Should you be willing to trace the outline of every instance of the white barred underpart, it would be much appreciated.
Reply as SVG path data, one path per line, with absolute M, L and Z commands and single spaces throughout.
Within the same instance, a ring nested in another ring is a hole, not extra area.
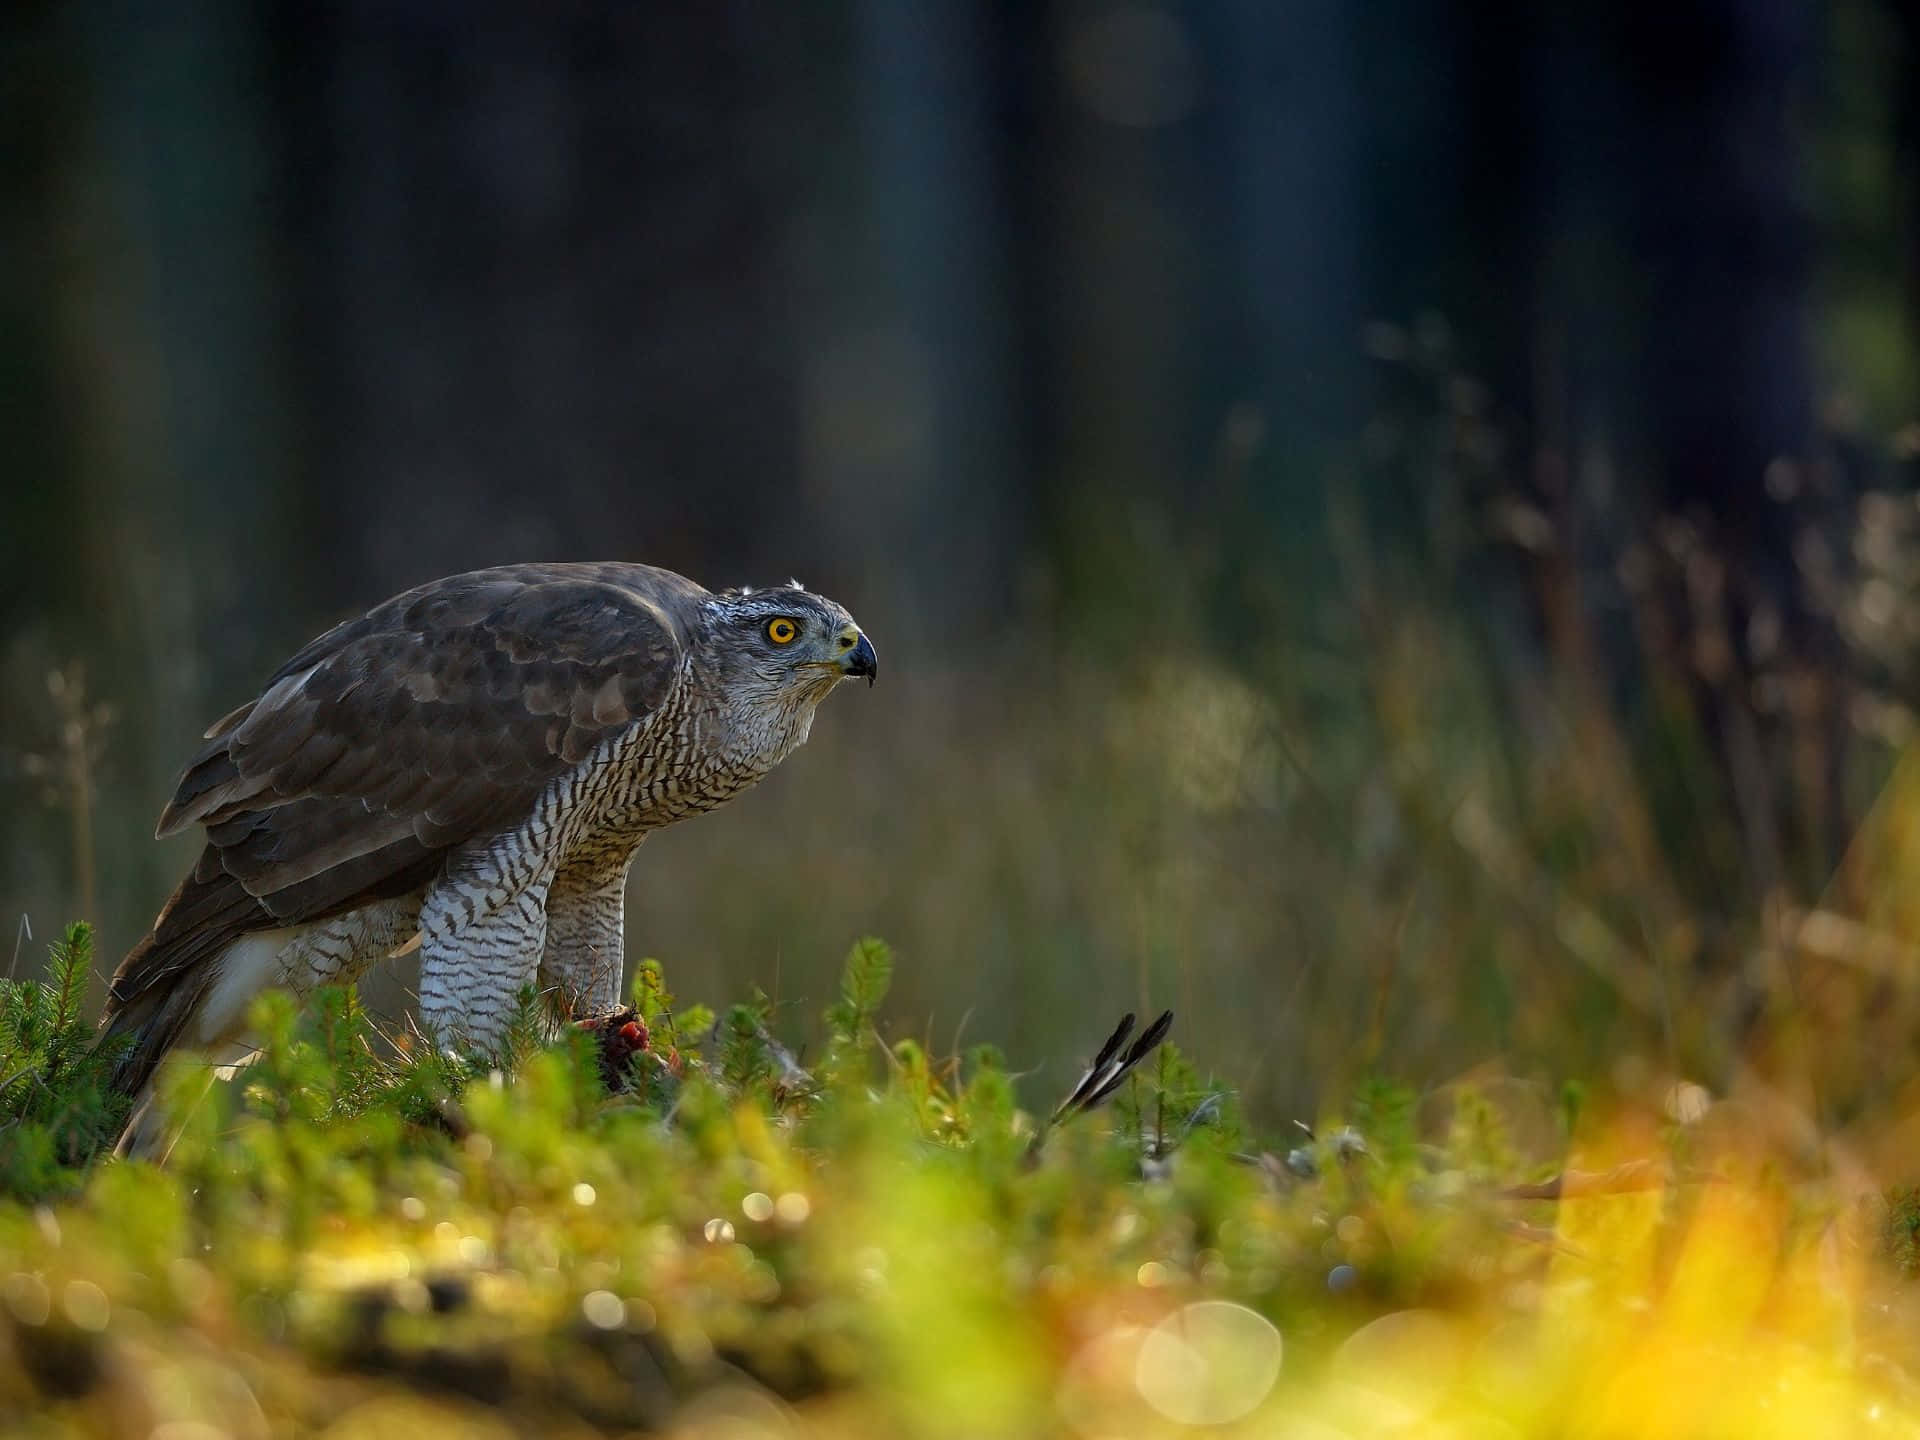
M 714 809 L 755 783 L 808 737 L 815 704 L 723 710 L 689 682 L 691 659 L 686 656 L 662 706 L 550 783 L 524 823 L 509 832 L 468 842 L 451 853 L 441 877 L 420 893 L 367 906 L 318 924 L 252 934 L 225 952 L 219 981 L 201 1017 L 202 1045 L 231 1035 L 259 989 L 280 984 L 302 995 L 321 984 L 350 982 L 419 935 L 421 949 L 419 1007 L 422 1025 L 442 1043 L 493 1050 L 503 1038 L 521 988 L 530 981 L 555 994 L 572 1014 L 604 1013 L 618 1004 L 623 963 L 624 893 L 629 863 L 650 830 Z

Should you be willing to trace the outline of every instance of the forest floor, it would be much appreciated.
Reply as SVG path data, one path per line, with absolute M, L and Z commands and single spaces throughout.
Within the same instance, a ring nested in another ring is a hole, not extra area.
M 507 1074 L 455 1061 L 380 1028 L 342 991 L 296 1012 L 282 997 L 261 1004 L 262 1056 L 232 1084 L 181 1062 L 166 1077 L 174 1133 L 164 1165 L 89 1158 L 118 1120 L 70 993 L 90 960 L 78 930 L 58 949 L 50 983 L 6 982 L 0 1014 L 0 1429 L 19 1434 L 191 1437 L 667 1434 L 686 1437 L 1565 1436 L 1920 1434 L 1920 1338 L 1913 1197 L 1811 1174 L 1756 1142 L 1735 1105 L 1683 1089 L 1641 1109 L 1489 1073 L 1426 1091 L 1371 1079 L 1313 1127 L 1250 1135 L 1231 1090 L 1144 1024 L 1099 1051 L 1117 1016 L 1089 1016 L 1085 1082 L 1037 1097 L 990 1046 L 947 1056 L 879 1032 L 892 959 L 875 941 L 858 944 L 804 1064 L 773 1038 L 806 1025 L 755 998 L 720 1013 L 676 1005 L 657 966 L 639 971 L 631 1018 L 554 1038 L 530 1004 Z

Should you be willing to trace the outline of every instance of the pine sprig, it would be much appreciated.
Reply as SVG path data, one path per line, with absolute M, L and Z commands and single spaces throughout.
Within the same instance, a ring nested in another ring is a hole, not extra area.
M 883 941 L 869 937 L 857 941 L 850 951 L 843 967 L 840 1001 L 829 1010 L 829 1019 L 838 1032 L 851 1039 L 872 1028 L 879 1008 L 891 987 L 894 964 L 891 948 Z
M 36 981 L 0 980 L 0 1194 L 33 1201 L 77 1188 L 88 1162 L 114 1140 L 125 1120 L 127 1103 L 108 1086 L 109 1074 L 127 1042 L 122 1038 L 100 1045 L 82 1010 L 94 953 L 91 927 L 77 922 L 49 947 L 47 979 Z
M 82 1001 L 93 961 L 93 943 L 91 926 L 82 921 L 70 925 L 62 937 L 51 945 L 49 960 L 55 1028 L 63 1029 L 79 1022 Z
M 844 1084 L 858 1083 L 868 1074 L 878 1012 L 891 986 L 894 964 L 891 948 L 882 941 L 869 937 L 855 942 L 844 963 L 839 998 L 825 1012 L 829 1035 L 824 1067 L 829 1080 Z

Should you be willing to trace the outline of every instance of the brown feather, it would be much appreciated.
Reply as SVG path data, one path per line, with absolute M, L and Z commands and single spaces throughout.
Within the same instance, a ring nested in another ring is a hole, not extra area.
M 161 836 L 203 823 L 210 843 L 147 937 L 128 955 L 113 979 L 105 1029 L 141 1037 L 122 1075 L 142 1083 L 202 1000 L 223 951 L 249 931 L 319 919 L 415 888 L 434 877 L 452 846 L 517 824 L 555 777 L 658 705 L 671 687 L 706 590 L 668 571 L 623 564 L 512 566 L 443 579 L 403 594 L 317 637 L 279 669 L 256 700 L 235 709 L 211 728 L 159 820 Z
M 130 952 L 114 976 L 102 1025 L 103 1036 L 132 1035 L 133 1046 L 117 1063 L 111 1082 L 121 1093 L 133 1095 L 144 1089 L 160 1060 L 188 1025 L 216 974 L 212 961 L 247 933 L 274 925 L 273 917 L 218 867 L 216 852 L 209 845 L 194 870 L 169 898 L 151 932 Z

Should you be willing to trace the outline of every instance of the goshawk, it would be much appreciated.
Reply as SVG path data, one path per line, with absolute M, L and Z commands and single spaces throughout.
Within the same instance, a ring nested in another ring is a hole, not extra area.
M 134 1037 L 115 1078 L 124 1093 L 142 1093 L 169 1048 L 231 1045 L 261 989 L 350 981 L 375 961 L 420 942 L 420 1021 L 440 1041 L 497 1047 L 526 984 L 556 992 L 575 1013 L 605 1012 L 620 999 L 625 878 L 636 849 L 652 830 L 713 809 L 755 783 L 807 738 L 817 705 L 843 680 L 877 675 L 876 651 L 841 605 L 797 587 L 713 593 L 672 572 L 633 563 L 521 564 L 457 575 L 410 590 L 321 635 L 282 666 L 259 695 L 211 726 L 158 823 L 163 838 L 197 822 L 207 835 L 199 860 L 113 977 L 103 1031 Z

